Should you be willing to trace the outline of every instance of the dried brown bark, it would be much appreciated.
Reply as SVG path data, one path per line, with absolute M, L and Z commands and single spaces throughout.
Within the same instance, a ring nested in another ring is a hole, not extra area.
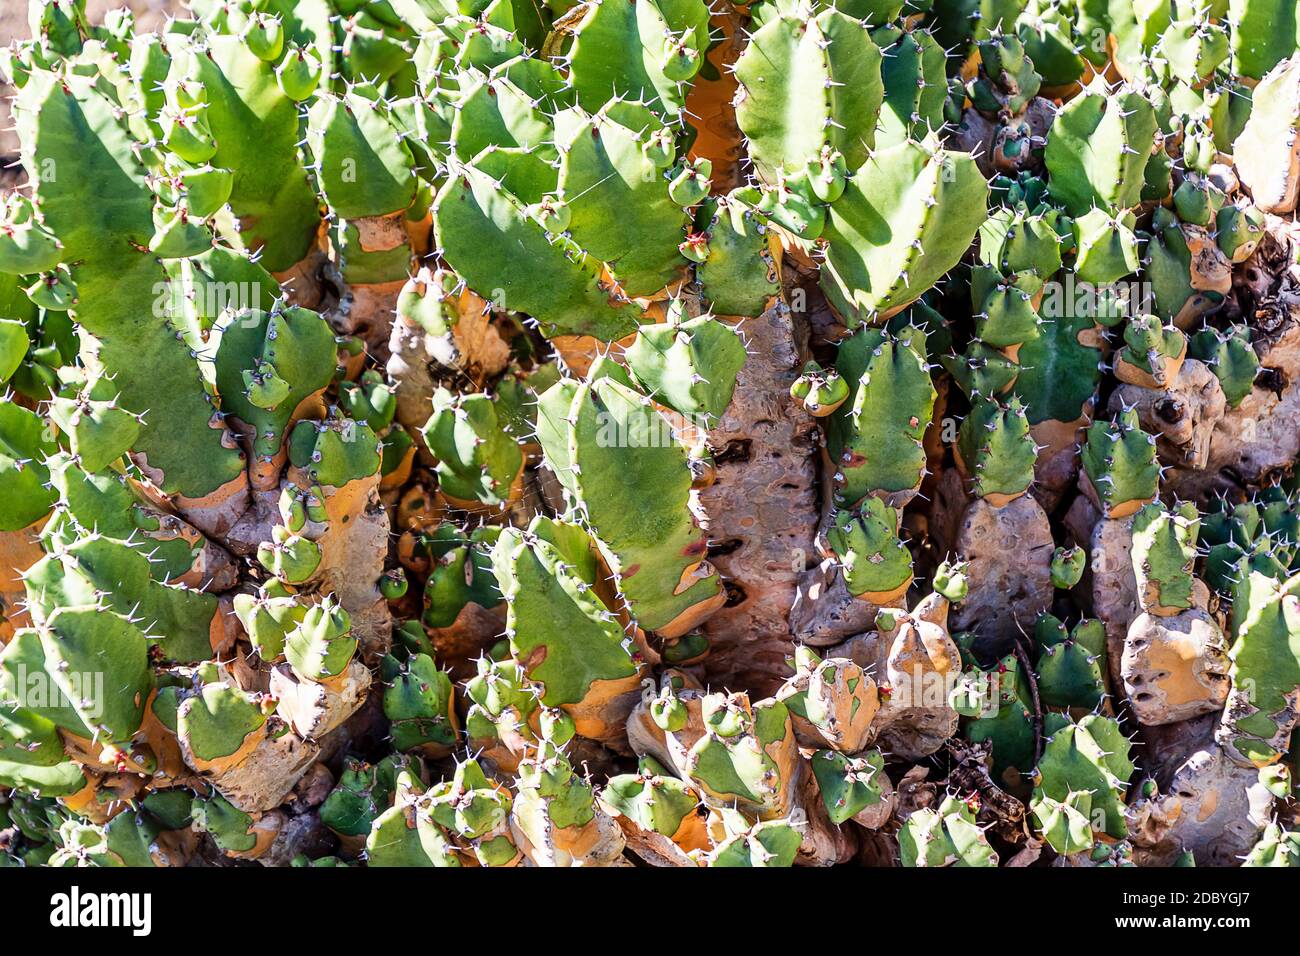
M 709 559 L 721 574 L 728 592 L 728 603 L 705 622 L 703 628 L 713 645 L 704 666 L 709 681 L 718 687 L 748 688 L 757 695 L 771 693 L 790 672 L 784 660 L 792 653 L 791 619 L 799 578 L 814 552 L 814 535 L 818 520 L 815 458 L 817 425 L 788 396 L 802 363 L 791 309 L 779 298 L 761 316 L 737 321 L 737 328 L 747 343 L 749 356 L 739 375 L 732 403 L 707 438 L 717 468 L 714 482 L 699 492 L 710 537 Z

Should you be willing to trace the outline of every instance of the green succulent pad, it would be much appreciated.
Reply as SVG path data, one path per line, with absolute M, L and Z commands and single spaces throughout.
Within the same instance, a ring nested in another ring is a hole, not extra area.
M 1037 335 L 1040 320 L 1035 303 L 1044 283 L 1037 273 L 1028 271 L 1004 277 L 997 269 L 990 266 L 980 266 L 972 270 L 971 285 L 972 301 L 976 316 L 976 332 L 980 341 L 996 348 L 1005 348 L 1019 344 Z
M 307 609 L 298 623 L 287 636 L 284 649 L 285 656 L 297 675 L 307 680 L 319 682 L 342 676 L 357 649 L 358 641 L 352 634 L 350 615 L 335 602 L 328 599 Z
M 1016 352 L 1018 362 L 1012 390 L 1022 401 L 1031 427 L 1049 421 L 1077 422 L 1084 418 L 1091 408 L 1103 376 L 1101 343 L 1095 335 L 1096 321 L 1089 315 L 1045 316 L 1037 334 L 1027 339 Z
M 415 201 L 417 188 L 413 157 L 400 130 L 391 122 L 384 104 L 353 89 L 340 97 L 324 94 L 314 101 L 309 111 L 308 142 L 319 168 L 317 174 L 331 209 L 345 219 L 356 219 L 406 210 Z
M 1106 656 L 1105 631 L 1100 621 L 1094 619 L 1077 622 L 1072 630 L 1051 614 L 1045 614 L 1037 621 L 1033 638 L 1038 648 L 1036 667 L 1039 696 L 1045 706 L 1073 710 L 1092 710 L 1100 704 L 1106 691 L 1104 671 Z
M 250 695 L 226 683 L 205 683 L 198 694 L 184 699 L 177 713 L 177 735 L 200 761 L 216 761 L 233 755 L 240 750 L 251 735 L 261 730 L 266 724 L 266 717 Z
M 706 732 L 691 748 L 684 768 L 687 779 L 698 787 L 706 800 L 745 809 L 763 819 L 771 819 L 780 806 L 787 781 L 781 779 L 779 766 L 769 748 L 781 747 L 793 733 L 787 707 L 777 700 L 766 700 L 750 706 L 747 700 L 719 694 L 709 696 L 703 703 L 703 716 Z
M 1057 853 L 1068 854 L 1090 849 L 1096 839 L 1094 830 L 1120 840 L 1128 835 L 1123 796 L 1135 768 L 1129 757 L 1129 742 L 1114 719 L 1097 714 L 1088 715 L 1076 723 L 1058 715 L 1050 714 L 1044 717 L 1044 731 L 1047 736 L 1042 757 L 1035 771 L 1035 784 L 1030 810 L 1042 836 Z
M 1211 368 L 1222 388 L 1229 407 L 1236 408 L 1251 392 L 1260 369 L 1259 357 L 1252 344 L 1249 327 L 1242 325 L 1234 325 L 1224 333 L 1210 326 L 1188 339 L 1188 355 L 1205 363 Z
M 153 230 L 153 201 L 130 137 L 113 119 L 117 106 L 89 77 L 36 71 L 21 88 L 16 106 L 26 151 L 23 162 L 33 169 L 52 162 L 79 170 L 76 176 L 47 178 L 36 191 L 45 226 L 60 238 L 63 261 L 74 264 L 68 274 L 76 287 L 75 302 L 68 303 L 79 326 L 97 342 L 91 373 L 103 370 L 111 376 L 122 408 L 145 419 L 134 449 L 145 456 L 160 474 L 162 490 L 200 499 L 235 478 L 243 467 L 237 450 L 223 446 L 221 430 L 207 427 L 214 412 L 197 364 L 183 338 L 156 315 L 160 289 L 166 289 L 167 273 L 147 249 Z M 99 199 L 88 211 L 84 195 L 89 187 Z
M 1109 91 L 1104 78 L 1099 76 L 1057 113 L 1048 137 L 1045 153 L 1050 195 L 1072 216 L 1086 216 L 1095 207 L 1115 216 L 1137 205 L 1140 198 L 1149 148 L 1157 129 L 1157 119 L 1151 103 L 1136 89 L 1124 86 Z
M 1011 115 L 1020 115 L 1037 94 L 1041 85 L 1041 79 L 1017 34 L 996 31 L 976 43 L 980 59 L 980 75 L 968 84 L 968 94 L 975 109 L 995 116 L 1004 111 Z
M 998 863 L 997 854 L 990 845 L 967 802 L 953 796 L 945 798 L 937 810 L 927 807 L 912 814 L 899 832 L 899 840 L 901 864 L 906 867 L 995 867 Z
M 700 67 L 709 44 L 708 8 L 699 0 L 637 0 L 624 6 L 598 4 L 582 11 L 582 19 L 572 27 L 575 36 L 567 57 L 577 98 L 587 110 L 597 110 L 612 96 L 645 100 L 651 108 L 667 119 L 683 107 L 690 79 Z
M 768 867 L 779 868 L 792 866 L 803 838 L 798 829 L 784 821 L 762 821 L 749 828 L 729 836 L 708 855 L 706 865 L 712 867 Z
M 688 417 L 707 422 L 718 420 L 730 403 L 738 374 L 745 363 L 746 351 L 740 334 L 729 325 L 710 316 L 701 316 L 694 319 L 641 326 L 634 341 L 625 351 L 625 361 L 637 385 L 657 401 Z
M 701 291 L 714 314 L 720 316 L 758 316 L 780 291 L 779 277 L 770 244 L 766 218 L 734 195 L 701 204 L 694 223 L 696 233 L 707 237 L 707 255 L 696 267 L 695 272 Z M 761 262 L 765 268 L 754 269 L 755 259 Z
M 1037 448 L 1029 432 L 1029 422 L 1020 400 L 1013 397 L 1005 407 L 991 400 L 978 402 L 963 422 L 958 435 L 958 445 L 964 465 L 971 477 L 973 494 L 999 505 L 1024 494 L 1033 482 Z
M 203 49 L 175 50 L 168 79 L 202 91 L 204 116 L 215 148 L 205 160 L 236 173 L 229 204 L 246 228 L 245 247 L 260 251 L 263 267 L 276 272 L 287 270 L 306 256 L 319 227 L 319 205 L 297 144 L 300 140 L 298 104 L 282 91 L 273 66 L 255 55 L 237 36 L 210 35 L 203 38 Z
M 531 197 L 519 197 L 497 184 L 497 177 L 508 171 L 508 164 L 495 176 L 484 170 L 493 154 L 490 147 L 476 162 L 459 166 L 440 189 L 433 207 L 436 238 L 447 262 L 479 295 L 506 308 L 526 313 L 536 319 L 546 335 L 584 334 L 610 342 L 635 331 L 641 310 L 614 291 L 602 276 L 602 265 L 565 237 L 553 235 L 526 210 Z
M 538 517 L 525 534 L 509 528 L 502 533 L 493 550 L 493 569 L 507 603 L 507 627 L 513 655 L 527 668 L 529 678 L 542 686 L 540 701 L 547 706 L 582 703 L 596 681 L 613 681 L 632 677 L 637 671 L 622 624 L 593 590 L 600 572 L 594 544 L 584 528 Z
M 1124 410 L 1113 422 L 1095 421 L 1087 430 L 1082 453 L 1083 468 L 1090 485 L 1108 517 L 1123 517 L 1136 512 L 1141 506 L 1154 500 L 1158 490 L 1160 467 L 1156 459 L 1155 438 L 1142 430 L 1135 410 Z
M 344 760 L 338 782 L 322 804 L 319 812 L 321 821 L 333 832 L 342 836 L 367 837 L 375 820 L 387 807 L 395 790 L 398 765 L 396 758 L 387 758 L 373 765 L 349 755 Z
M 384 713 L 391 723 L 394 747 L 403 752 L 430 747 L 438 751 L 451 750 L 457 742 L 456 726 L 452 714 L 453 692 L 451 680 L 445 671 L 439 670 L 432 658 L 424 654 L 414 654 L 403 665 L 390 658 L 383 663 L 387 678 L 383 701 Z
M 991 753 L 993 779 L 1010 792 L 1021 792 L 1023 779 L 1031 772 L 1034 762 L 1035 734 L 1032 691 L 1015 655 L 1008 655 L 990 668 L 966 672 L 953 701 L 954 708 L 965 717 L 963 737 L 973 743 L 987 743 Z
M 1187 338 L 1174 325 L 1163 325 L 1155 315 L 1144 315 L 1133 318 L 1127 325 L 1124 336 L 1125 346 L 1116 357 L 1117 372 L 1123 381 L 1129 377 L 1124 375 L 1125 367 L 1136 371 L 1139 378 L 1153 382 L 1158 388 L 1171 386 L 1187 350 Z
M 51 479 L 44 460 L 56 451 L 57 447 L 44 421 L 34 412 L 11 403 L 2 403 L 0 407 L 0 531 L 18 531 L 48 514 L 56 499 L 55 491 L 46 487 Z
M 379 471 L 381 462 L 377 438 L 368 425 L 339 417 L 319 421 L 311 420 L 299 421 L 291 431 L 288 444 L 290 466 L 303 471 L 308 481 L 328 488 L 340 488 L 351 482 L 372 476 Z
M 144 634 L 125 617 L 90 606 L 63 606 L 38 625 L 32 637 L 16 648 L 14 639 L 1 660 L 6 677 L 17 674 L 12 668 L 21 667 L 24 673 L 44 673 L 52 686 L 43 706 L 32 706 L 30 711 L 77 736 L 99 742 L 101 747 L 128 742 L 139 728 L 144 717 L 146 703 L 154 684 Z M 15 687 L 14 699 L 20 696 Z
M 913 328 L 896 339 L 875 328 L 866 329 L 845 340 L 840 346 L 836 367 L 851 389 L 850 397 L 829 419 L 828 450 L 837 475 L 836 497 L 851 506 L 870 493 L 898 493 L 916 488 L 920 483 L 926 459 L 921 439 L 930 420 L 936 396 L 927 366 L 924 335 Z
M 885 779 L 884 758 L 878 750 L 870 750 L 861 755 L 850 757 L 832 750 L 818 750 L 812 756 L 812 769 L 828 816 L 832 823 L 840 825 L 862 812 L 882 803 L 887 798 L 881 783 Z
M 594 535 L 633 617 L 641 627 L 672 635 L 699 605 L 719 602 L 721 582 L 705 562 L 706 542 L 688 507 L 692 478 L 687 450 L 673 434 L 669 423 L 636 391 L 612 377 L 601 377 L 587 383 L 559 382 L 541 396 L 537 435 L 550 464 L 569 495 L 571 504 Z
M 1296 10 L 1284 3 L 1279 3 L 1274 0 L 1233 0 L 1228 5 L 1228 16 L 1233 26 L 1230 37 L 1233 71 L 1249 78 L 1261 79 L 1279 63 L 1294 52 L 1293 46 L 1287 41 L 1288 31 L 1296 26 Z
M 1134 230 L 1134 218 L 1131 212 L 1125 211 L 1113 216 L 1101 208 L 1095 208 L 1073 219 L 1076 249 L 1075 268 L 1080 281 L 1101 285 L 1114 283 L 1138 270 L 1139 262 L 1138 240 Z
M 599 796 L 603 804 L 634 822 L 641 828 L 670 838 L 678 833 L 686 819 L 695 813 L 699 803 L 697 795 L 682 781 L 669 775 L 643 772 L 613 776 Z
M 874 141 L 884 90 L 881 78 L 881 54 L 864 23 L 833 7 L 808 18 L 796 12 L 769 17 L 753 34 L 734 69 L 742 91 L 735 113 L 738 125 L 748 139 L 749 153 L 761 177 L 769 182 L 803 174 L 825 146 L 842 154 L 848 171 L 856 170 L 866 162 Z
M 235 416 L 251 428 L 253 453 L 262 462 L 280 454 L 286 431 L 301 403 L 330 384 L 334 374 L 337 346 L 328 324 L 315 312 L 294 307 L 269 311 L 232 312 L 215 327 L 220 336 L 215 355 L 216 384 L 223 398 L 223 410 Z
M 366 864 L 371 867 L 459 867 L 463 865 L 448 835 L 433 819 L 431 805 L 415 797 L 408 802 L 399 797 L 396 803 L 376 818 L 366 842 Z
M 443 524 L 431 537 L 430 544 L 434 563 L 426 583 L 423 622 L 429 628 L 451 627 L 469 602 L 488 610 L 500 604 L 502 596 L 493 572 L 491 553 L 500 530 L 487 526 L 476 529 L 466 537 L 452 524 Z
M 875 135 L 875 146 L 882 148 L 912 139 L 920 139 L 943 124 L 943 110 L 947 95 L 944 50 L 931 32 L 919 30 L 903 30 L 892 23 L 873 29 L 871 38 L 881 52 L 880 72 L 883 94 Z
M 500 507 L 512 499 L 523 464 L 523 454 L 517 440 L 506 432 L 497 404 L 487 394 L 454 395 L 445 389 L 438 389 L 433 398 L 433 413 L 420 432 L 436 461 L 440 487 L 449 498 Z
M 110 537 L 91 536 L 78 539 L 29 568 L 25 582 L 29 602 L 37 619 L 49 619 L 62 608 L 81 605 L 100 605 L 132 620 L 159 649 L 165 659 L 183 662 L 206 661 L 213 653 L 212 633 L 219 603 L 214 596 L 193 590 L 169 586 L 153 576 L 149 558 L 142 552 Z
M 1193 570 L 1197 554 L 1197 543 L 1200 526 L 1199 513 L 1194 503 L 1184 502 L 1168 511 L 1155 504 L 1147 505 L 1134 516 L 1132 555 L 1140 602 L 1145 608 L 1159 614 L 1170 614 L 1191 608 L 1193 599 Z
M 875 152 L 849 180 L 843 193 L 828 209 L 824 238 L 828 244 L 821 282 L 824 293 L 846 324 L 852 327 L 890 316 L 917 298 L 958 262 L 976 234 L 986 212 L 988 185 L 969 155 L 942 150 L 934 138 L 918 142 L 906 142 Z
M 1300 865 L 1300 835 L 1284 829 L 1274 822 L 1266 826 L 1263 834 L 1242 863 L 1242 867 L 1295 867 Z
M 1219 734 L 1230 754 L 1240 760 L 1262 766 L 1275 760 L 1292 723 L 1287 702 L 1300 684 L 1300 610 L 1296 595 L 1300 587 L 1300 577 L 1291 577 L 1284 582 L 1257 571 L 1241 568 L 1238 573 L 1247 576 L 1234 601 L 1234 641 L 1230 650 L 1233 691 L 1246 693 L 1248 702 L 1240 713 L 1229 711 Z M 1237 602 L 1244 602 L 1244 609 L 1236 609 Z
M 911 553 L 899 537 L 899 513 L 878 498 L 869 497 L 864 500 L 860 511 L 856 513 L 845 510 L 837 511 L 827 534 L 828 545 L 842 564 L 845 582 L 851 594 L 877 603 L 883 603 L 905 592 L 912 579 L 912 564 Z
M 655 153 L 656 136 L 662 129 L 651 110 L 616 99 L 592 115 L 575 108 L 555 115 L 557 147 L 561 155 L 557 195 L 571 213 L 568 232 L 588 254 L 605 263 L 628 296 L 639 296 L 658 292 L 680 275 L 686 264 L 677 248 L 685 237 L 686 213 L 670 196 L 667 182 L 657 174 L 663 158 Z
M 68 438 L 69 449 L 86 472 L 100 471 L 127 453 L 139 436 L 141 423 L 136 416 L 118 406 L 115 391 L 108 380 L 100 379 L 76 392 L 56 397 L 51 403 L 50 418 Z

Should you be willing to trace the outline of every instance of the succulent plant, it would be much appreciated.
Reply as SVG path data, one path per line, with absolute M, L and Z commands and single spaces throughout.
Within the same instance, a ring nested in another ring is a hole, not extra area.
M 908 866 L 1018 866 L 1025 832 L 1046 865 L 1290 865 L 1296 856 L 1291 744 L 1300 690 L 1299 366 L 1295 344 L 1300 67 L 1294 6 L 1275 0 L 1154 3 L 790 0 L 710 7 L 700 0 L 442 4 L 349 0 L 196 0 L 154 34 L 123 11 L 95 21 L 81 0 L 31 0 L 29 31 L 0 54 L 20 150 L 0 197 L 0 865 L 183 866 L 234 860 L 293 866 L 818 866 L 896 860 Z
M 945 798 L 938 808 L 923 808 L 910 816 L 900 832 L 900 857 L 903 867 L 985 867 L 996 866 L 998 861 L 996 853 L 990 845 L 974 818 L 974 813 L 968 802 L 954 796 Z
M 1083 852 L 1092 848 L 1098 832 L 1117 839 L 1127 835 L 1127 824 L 1123 809 L 1123 797 L 1134 767 L 1129 757 L 1129 742 L 1114 719 L 1091 713 L 1076 723 L 1058 715 L 1049 715 L 1045 720 L 1046 739 L 1042 757 L 1034 773 L 1034 792 L 1030 807 L 1037 827 L 1043 838 L 1054 850 L 1064 855 Z

